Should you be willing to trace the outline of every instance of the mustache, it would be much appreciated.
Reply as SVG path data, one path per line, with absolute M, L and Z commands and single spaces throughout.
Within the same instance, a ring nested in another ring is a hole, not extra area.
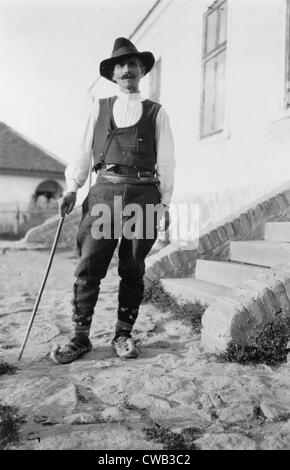
M 129 72 L 124 73 L 121 77 L 121 79 L 130 79 L 130 78 L 134 79 L 135 77 L 135 75 Z

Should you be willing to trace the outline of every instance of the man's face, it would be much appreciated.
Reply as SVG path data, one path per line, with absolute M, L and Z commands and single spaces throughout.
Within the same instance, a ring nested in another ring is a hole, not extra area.
M 136 56 L 132 55 L 121 59 L 118 62 L 115 66 L 113 72 L 113 79 L 120 87 L 123 91 L 127 93 L 131 93 L 139 91 L 139 83 L 145 72 L 145 68 L 141 60 Z

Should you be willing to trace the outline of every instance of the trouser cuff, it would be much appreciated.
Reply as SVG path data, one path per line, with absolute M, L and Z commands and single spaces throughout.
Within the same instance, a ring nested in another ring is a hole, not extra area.
M 127 307 L 123 307 L 119 306 L 118 311 L 118 319 L 119 321 L 127 323 L 133 326 L 137 318 L 139 309 L 137 306 L 137 308 Z
M 125 336 L 130 337 L 132 331 L 133 325 L 129 324 L 129 323 L 118 320 L 117 320 L 115 328 L 115 338 L 119 336 Z
M 82 325 L 76 324 L 74 328 L 74 339 L 77 340 L 83 341 L 88 339 L 90 334 L 90 325 Z

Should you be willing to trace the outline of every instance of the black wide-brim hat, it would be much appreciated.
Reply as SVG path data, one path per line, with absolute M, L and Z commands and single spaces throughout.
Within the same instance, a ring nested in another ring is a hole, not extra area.
M 121 37 L 116 39 L 114 45 L 112 53 L 110 58 L 103 60 L 100 64 L 100 75 L 113 82 L 112 76 L 114 67 L 120 58 L 133 55 L 139 57 L 143 64 L 145 68 L 144 76 L 151 70 L 155 62 L 154 56 L 151 52 L 147 51 L 143 52 L 139 52 L 132 42 L 125 38 Z

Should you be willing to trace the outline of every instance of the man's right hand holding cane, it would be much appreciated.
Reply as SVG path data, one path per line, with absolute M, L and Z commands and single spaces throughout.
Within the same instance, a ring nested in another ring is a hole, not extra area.
M 76 202 L 76 193 L 74 192 L 66 192 L 58 201 L 59 214 L 62 218 L 62 216 L 67 215 L 72 212 Z

